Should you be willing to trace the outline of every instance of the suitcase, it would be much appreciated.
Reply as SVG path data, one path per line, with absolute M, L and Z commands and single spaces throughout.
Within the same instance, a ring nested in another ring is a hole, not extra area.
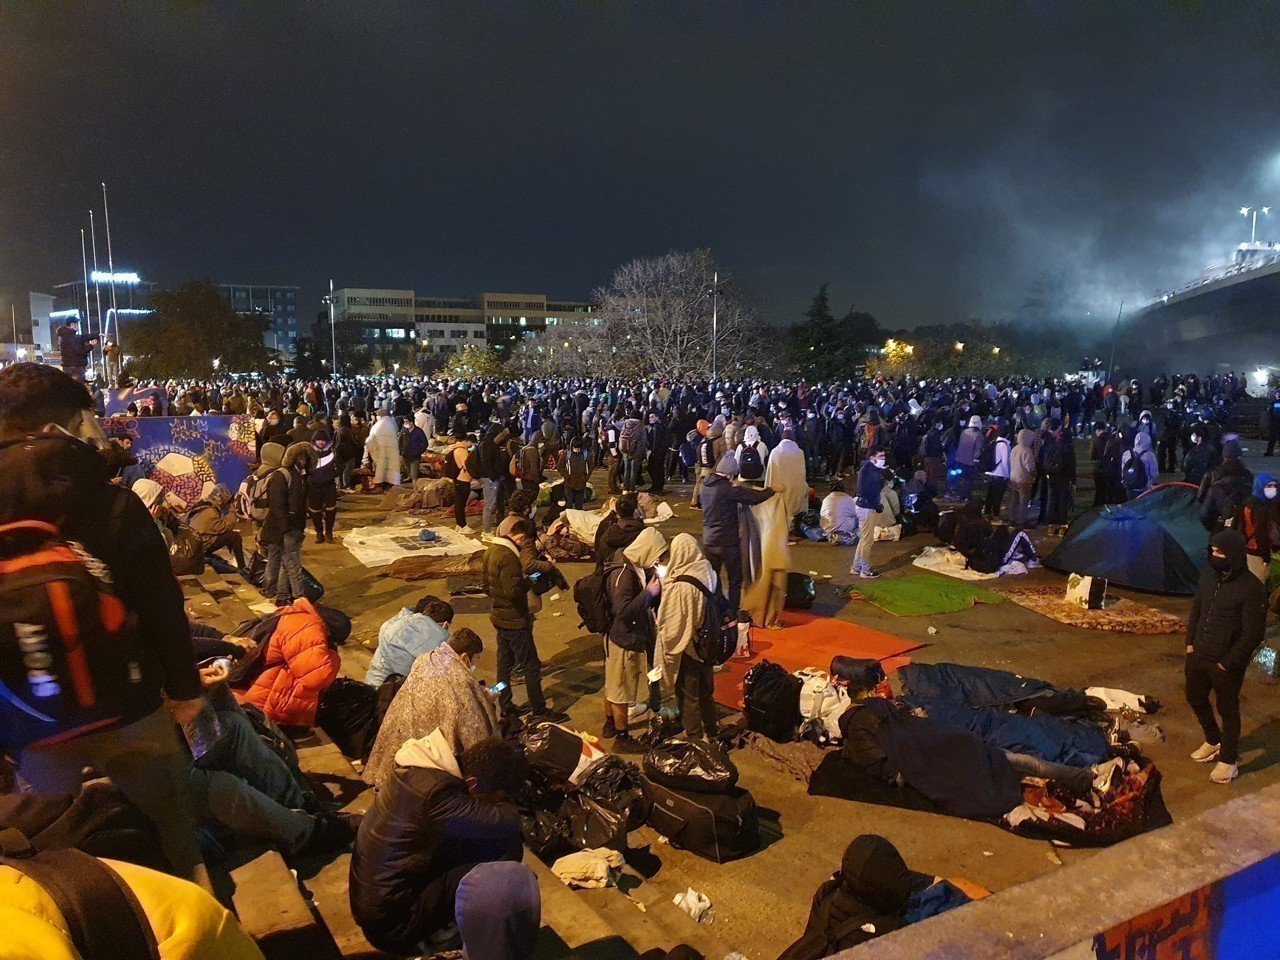
M 655 782 L 642 775 L 641 780 L 646 803 L 649 807 L 649 825 L 668 839 L 673 847 L 686 850 L 711 861 L 722 863 L 742 857 L 758 849 L 760 844 L 756 806 L 750 791 L 735 787 L 724 793 L 700 794 L 677 790 Z

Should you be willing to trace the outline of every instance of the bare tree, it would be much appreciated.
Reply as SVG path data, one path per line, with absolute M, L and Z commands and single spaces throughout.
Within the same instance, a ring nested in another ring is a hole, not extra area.
M 610 285 L 595 293 L 600 309 L 597 320 L 576 331 L 575 344 L 592 371 L 605 376 L 661 376 L 677 378 L 709 375 L 713 365 L 713 296 L 716 308 L 714 347 L 716 370 L 723 375 L 738 370 L 747 359 L 747 346 L 758 325 L 754 312 L 741 299 L 731 276 L 717 265 L 708 249 L 670 253 L 662 257 L 634 260 L 618 268 Z M 718 293 L 712 292 L 717 271 L 719 275 Z

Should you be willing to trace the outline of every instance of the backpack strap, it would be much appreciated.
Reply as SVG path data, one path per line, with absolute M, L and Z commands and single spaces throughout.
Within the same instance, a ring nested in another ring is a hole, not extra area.
M 710 598 L 713 592 L 701 581 L 691 576 L 686 575 L 677 577 L 673 582 L 690 584 L 697 588 L 705 597 Z
M 100 860 L 75 849 L 51 850 L 33 853 L 28 846 L 26 855 L 0 857 L 0 863 L 24 874 L 44 889 L 53 900 L 62 916 L 77 952 L 83 957 L 95 960 L 159 960 L 158 944 L 150 923 L 135 895 L 114 870 Z M 5 849 L 12 849 L 6 840 Z

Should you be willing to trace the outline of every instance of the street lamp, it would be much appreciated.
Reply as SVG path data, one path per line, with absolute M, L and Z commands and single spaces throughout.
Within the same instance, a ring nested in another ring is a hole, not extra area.
M 1001 350 L 1000 346 L 993 346 L 991 351 L 993 355 L 999 355 Z
M 1245 206 L 1239 209 L 1239 214 L 1249 219 L 1251 212 L 1252 214 L 1251 243 L 1256 242 L 1256 232 L 1258 213 L 1261 212 L 1264 216 L 1269 215 L 1271 207 L 1265 206 L 1258 208 Z
M 954 345 L 954 349 L 958 352 L 963 352 L 964 346 L 965 346 L 964 342 L 956 341 Z

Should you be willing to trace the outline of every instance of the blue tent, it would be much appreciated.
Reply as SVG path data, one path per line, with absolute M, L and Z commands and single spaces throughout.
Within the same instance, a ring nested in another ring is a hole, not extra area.
M 1208 535 L 1199 521 L 1199 506 L 1194 485 L 1174 483 L 1162 485 L 1123 505 L 1097 508 L 1074 520 L 1058 548 L 1045 559 L 1045 565 L 1056 570 L 1106 578 L 1117 586 L 1168 594 L 1193 595 L 1201 572 L 1206 562 Z

